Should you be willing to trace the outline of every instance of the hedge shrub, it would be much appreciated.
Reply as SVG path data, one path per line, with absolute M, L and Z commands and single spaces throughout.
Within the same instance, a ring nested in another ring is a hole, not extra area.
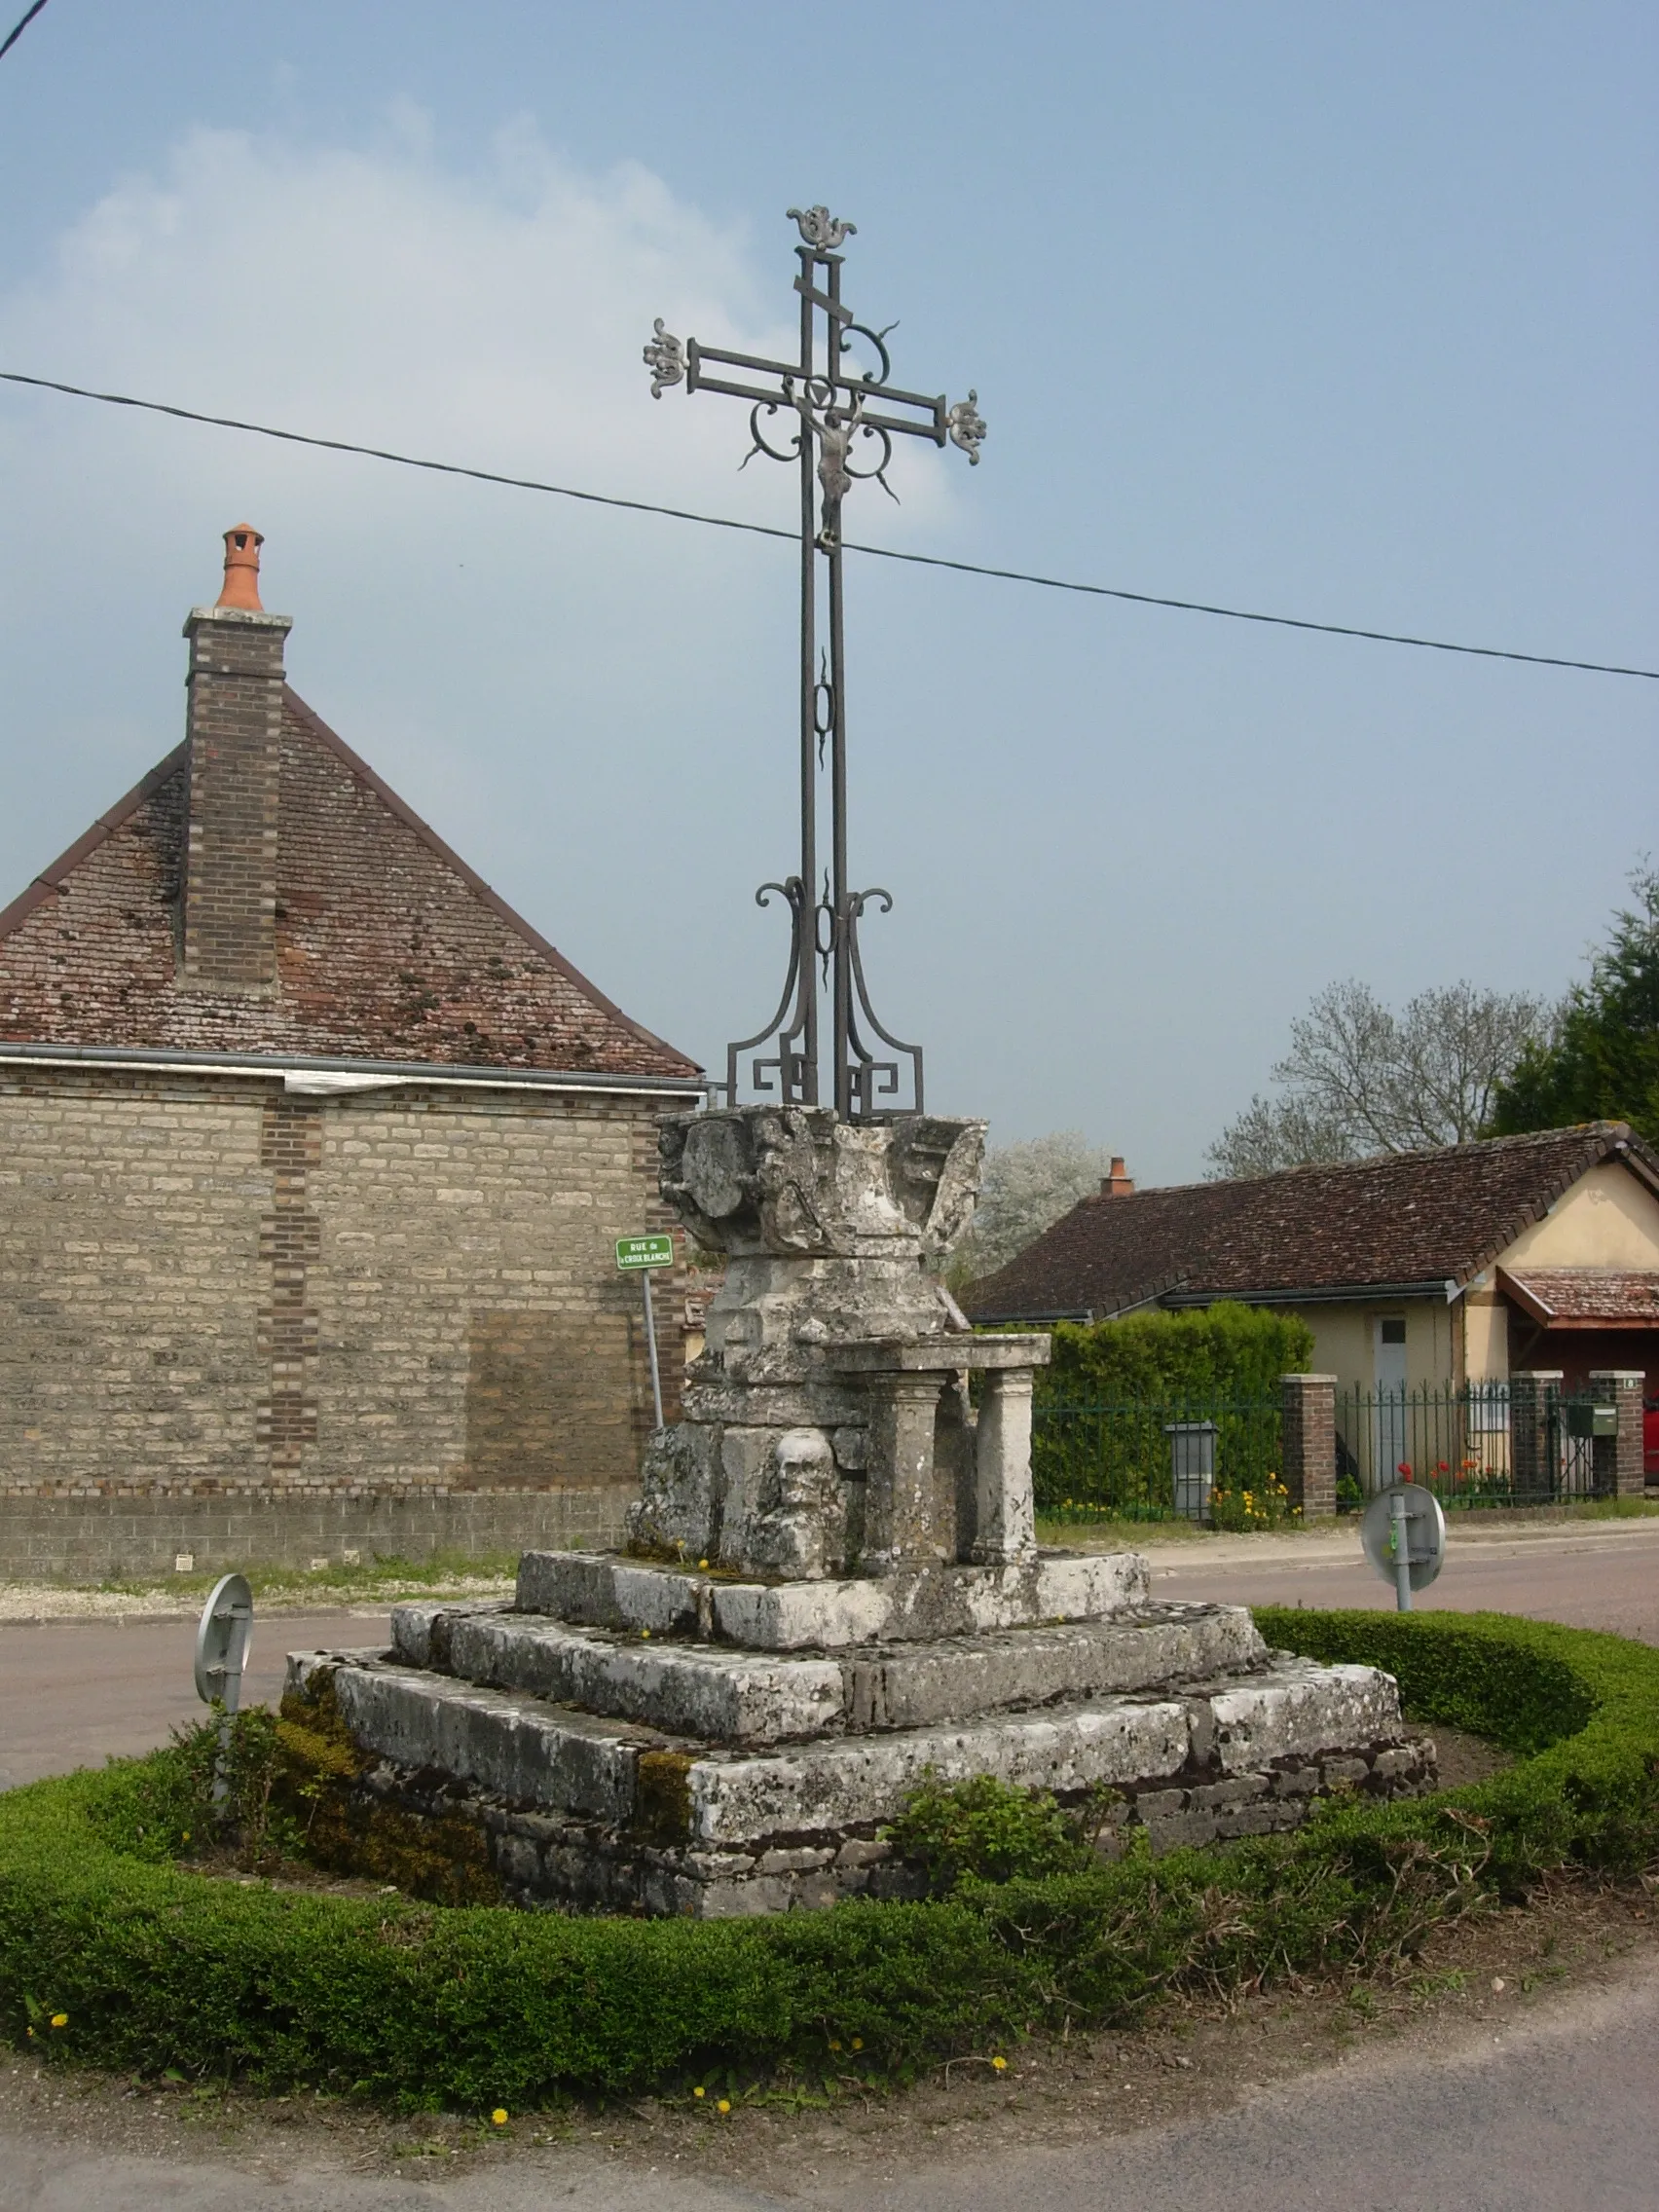
M 1112 1405 L 1216 1400 L 1277 1400 L 1282 1375 L 1311 1367 L 1313 1333 L 1303 1319 L 1225 1301 L 1202 1310 L 1141 1313 L 1088 1324 L 1057 1323 L 1051 1328 L 1051 1360 L 1035 1381 L 1040 1403 Z
M 923 2064 L 1049 2024 L 1124 2021 L 1169 1986 L 1239 1987 L 1284 1972 L 1361 1967 L 1413 1950 L 1434 1921 L 1569 1862 L 1626 1871 L 1659 1853 L 1659 1651 L 1585 1632 L 1485 1616 L 1263 1612 L 1269 1639 L 1320 1657 L 1378 1661 L 1399 1674 L 1410 1711 L 1487 1733 L 1524 1755 L 1519 1764 L 1477 1788 L 1391 1807 L 1364 1799 L 1328 1806 L 1296 1834 L 1000 1884 L 964 1879 L 948 1899 L 719 1923 L 589 1919 L 284 1891 L 207 1877 L 175 1863 L 196 1800 L 173 1753 L 35 1785 L 0 1796 L 0 2030 L 35 2050 L 126 2069 L 341 2090 L 402 2103 L 524 2109 L 568 2092 L 642 2091 L 788 2068 L 903 2078 Z

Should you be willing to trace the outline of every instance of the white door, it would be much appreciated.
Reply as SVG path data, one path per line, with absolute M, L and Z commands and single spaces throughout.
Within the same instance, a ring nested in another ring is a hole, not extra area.
M 1375 1325 L 1375 1411 L 1373 1428 L 1372 1489 L 1383 1487 L 1397 1479 L 1398 1466 L 1409 1459 L 1407 1417 L 1406 1321 L 1402 1318 L 1380 1318 Z

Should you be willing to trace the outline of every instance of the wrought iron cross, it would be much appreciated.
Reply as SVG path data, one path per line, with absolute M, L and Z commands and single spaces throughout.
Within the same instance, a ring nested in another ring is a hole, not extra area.
M 974 392 L 955 404 L 893 387 L 886 335 L 858 322 L 841 299 L 842 244 L 857 229 L 819 205 L 788 212 L 798 228 L 800 357 L 787 363 L 681 341 L 658 319 L 644 354 L 655 399 L 672 384 L 729 394 L 751 402 L 751 453 L 798 465 L 800 489 L 800 862 L 798 873 L 759 887 L 757 904 L 781 895 L 791 910 L 791 950 L 785 986 L 773 1017 L 760 1032 L 727 1047 L 725 1102 L 738 1104 L 743 1056 L 755 1051 L 749 1087 L 787 1105 L 821 1102 L 820 989 L 830 992 L 832 1104 L 838 1119 L 860 1123 L 904 1107 L 903 1072 L 907 1063 L 909 1105 L 922 1110 L 923 1051 L 890 1034 L 873 1013 L 863 971 L 858 925 L 871 900 L 890 911 L 892 897 L 883 889 L 852 890 L 848 870 L 841 507 L 856 481 L 873 479 L 894 497 L 885 479 L 896 434 L 954 444 L 977 465 L 986 429 Z M 819 889 L 818 790 L 828 745 L 831 853 Z M 827 574 L 828 655 L 818 645 L 820 561 Z M 741 382 L 709 372 L 710 364 L 772 382 Z M 873 367 L 854 359 L 855 340 L 873 350 Z

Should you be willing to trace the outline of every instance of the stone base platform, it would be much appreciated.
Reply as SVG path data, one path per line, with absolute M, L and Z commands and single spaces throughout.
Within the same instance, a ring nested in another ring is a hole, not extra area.
M 1144 1560 L 1053 1554 L 1018 1567 L 945 1567 L 864 1581 L 761 1584 L 582 1554 L 527 1554 L 513 1606 L 400 1606 L 389 1651 L 295 1654 L 289 1686 L 313 1697 L 327 1686 L 353 1739 L 377 1761 L 361 1787 L 408 1813 L 476 1825 L 506 1896 L 527 1904 L 715 1916 L 820 1905 L 861 1894 L 906 1895 L 910 1878 L 879 1837 L 919 1783 L 987 1774 L 1074 1802 L 1108 1789 L 1107 1848 L 1139 1825 L 1158 1849 L 1295 1825 L 1314 1798 L 1341 1786 L 1395 1795 L 1433 1787 L 1433 1745 L 1407 1735 L 1392 1678 L 1370 1668 L 1325 1666 L 1267 1650 L 1243 1607 L 1149 1604 Z

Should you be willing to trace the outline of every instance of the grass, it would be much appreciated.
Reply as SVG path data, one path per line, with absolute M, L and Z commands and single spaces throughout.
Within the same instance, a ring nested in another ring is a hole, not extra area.
M 256 1600 L 324 1594 L 384 1598 L 442 1590 L 482 1581 L 511 1581 L 517 1571 L 518 1553 L 480 1554 L 440 1553 L 424 1562 L 378 1554 L 356 1562 L 333 1561 L 319 1569 L 276 1566 L 242 1567 Z M 103 1594 L 138 1597 L 160 1592 L 187 1597 L 204 1596 L 229 1568 L 210 1572 L 176 1573 L 161 1577 L 109 1579 L 95 1586 Z

